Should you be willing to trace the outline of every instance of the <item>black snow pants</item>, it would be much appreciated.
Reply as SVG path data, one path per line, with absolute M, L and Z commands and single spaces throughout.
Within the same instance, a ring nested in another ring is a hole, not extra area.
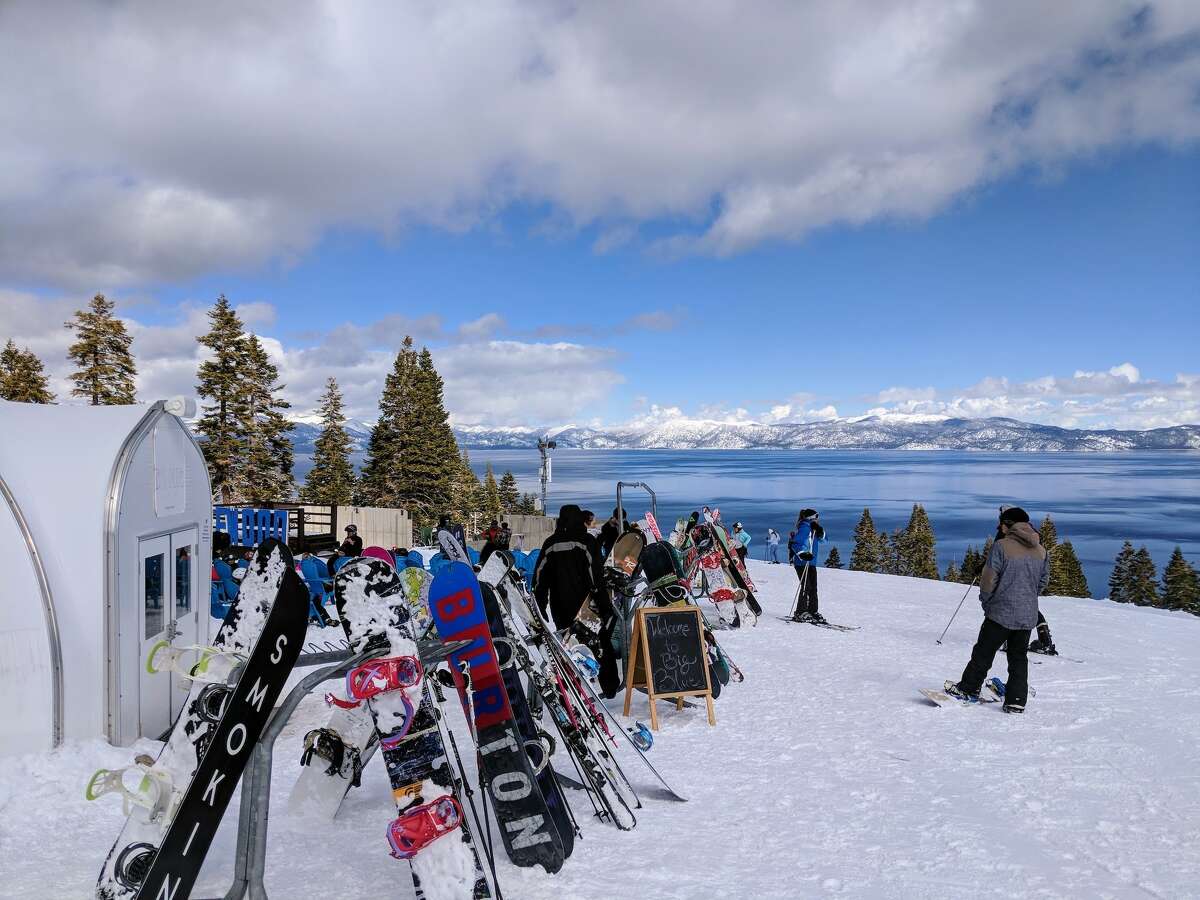
M 797 615 L 806 612 L 816 614 L 818 610 L 817 575 L 817 568 L 811 561 L 806 563 L 796 558 L 795 570 L 801 582 L 800 594 L 796 610 Z
M 974 695 L 978 694 L 1000 648 L 1007 641 L 1008 678 L 1005 693 L 1005 703 L 1022 705 L 1026 704 L 1028 689 L 1028 663 L 1027 652 L 1031 629 L 1009 629 L 985 617 L 972 652 L 971 658 L 962 675 L 959 686 L 963 691 Z

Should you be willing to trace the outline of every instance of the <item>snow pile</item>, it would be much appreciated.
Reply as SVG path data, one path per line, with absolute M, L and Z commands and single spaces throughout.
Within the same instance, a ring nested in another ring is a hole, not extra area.
M 584 796 L 568 792 L 585 833 L 559 875 L 513 868 L 495 838 L 501 884 L 509 898 L 773 898 L 822 896 L 919 897 L 1177 897 L 1193 895 L 1200 880 L 1200 704 L 1195 679 L 1200 651 L 1200 618 L 1083 599 L 1048 598 L 1043 606 L 1060 650 L 1084 663 L 1035 656 L 1030 679 L 1038 691 L 1024 717 L 1004 715 L 997 705 L 937 709 L 916 692 L 960 675 L 980 620 L 976 601 L 969 597 L 941 647 L 936 639 L 962 594 L 962 586 L 820 569 L 821 610 L 831 621 L 862 626 L 860 632 L 840 633 L 778 621 L 789 610 L 796 580 L 789 567 L 752 564 L 766 612 L 756 629 L 719 635 L 748 680 L 728 686 L 717 704 L 718 727 L 708 728 L 703 710 L 661 708 L 662 725 L 650 758 L 690 803 L 661 801 L 635 759 L 620 755 L 645 804 L 631 834 L 590 822 Z M 95 741 L 9 762 L 0 773 L 0 897 L 89 897 L 102 861 L 121 825 L 120 803 L 83 801 L 83 785 L 96 767 L 122 765 L 136 752 Z M 277 746 L 266 886 L 273 896 L 411 897 L 408 866 L 389 858 L 383 833 L 395 810 L 377 757 L 333 824 L 285 815 L 304 733 L 329 715 L 315 695 L 302 704 Z M 237 815 L 231 805 L 194 896 L 221 896 L 230 882 Z M 456 709 L 450 715 L 462 748 L 469 740 Z M 645 697 L 634 699 L 635 716 L 646 719 Z

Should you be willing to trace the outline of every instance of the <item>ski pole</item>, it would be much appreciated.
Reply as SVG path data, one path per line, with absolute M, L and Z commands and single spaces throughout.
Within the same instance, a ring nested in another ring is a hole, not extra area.
M 978 576 L 975 577 L 968 587 L 950 620 L 942 633 L 941 637 L 937 639 L 936 643 L 940 645 L 942 644 L 942 640 L 964 602 L 971 589 L 975 586 L 975 582 L 978 580 Z
M 804 591 L 805 584 L 808 572 L 810 561 L 806 561 L 801 573 L 800 581 L 790 617 L 795 618 L 799 603 Z

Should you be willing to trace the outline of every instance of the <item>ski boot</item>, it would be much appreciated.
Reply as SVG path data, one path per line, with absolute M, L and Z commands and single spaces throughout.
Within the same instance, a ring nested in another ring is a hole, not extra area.
M 1010 714 L 1023 714 L 1025 710 L 1024 704 L 1006 702 L 1003 706 L 1003 712 Z
M 947 694 L 957 699 L 970 703 L 980 703 L 980 698 L 978 694 L 970 694 L 963 690 L 956 681 L 945 680 L 943 691 Z
M 1059 655 L 1052 641 L 1048 643 L 1038 639 L 1031 642 L 1028 648 L 1028 652 L 1037 653 L 1050 656 L 1054 656 Z
M 406 811 L 389 825 L 387 835 L 393 857 L 400 859 L 409 859 L 435 840 L 461 825 L 463 818 L 462 808 L 452 795 L 445 795 L 430 802 Z
M 808 621 L 813 624 L 820 625 L 828 624 L 827 620 L 818 612 L 810 612 Z
M 798 623 L 808 623 L 812 621 L 811 614 L 806 611 L 802 612 L 798 612 L 792 617 L 792 621 Z
M 150 822 L 164 821 L 173 804 L 173 784 L 170 774 L 166 771 L 155 767 L 153 759 L 145 755 L 138 755 L 130 766 L 115 770 L 99 769 L 90 779 L 85 789 L 85 798 L 92 802 L 107 793 L 118 793 L 122 797 L 124 815 L 129 816 L 135 807 L 144 809 Z M 127 776 L 135 774 L 140 777 L 135 781 L 127 783 Z

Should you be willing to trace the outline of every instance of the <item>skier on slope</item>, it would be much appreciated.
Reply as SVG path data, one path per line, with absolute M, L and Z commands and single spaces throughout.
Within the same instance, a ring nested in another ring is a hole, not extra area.
M 958 683 L 946 681 L 946 693 L 968 700 L 976 699 L 999 648 L 1007 642 L 1008 677 L 1004 700 L 1004 712 L 1024 713 L 1028 688 L 1028 648 L 1030 633 L 1038 619 L 1038 597 L 1049 581 L 1049 559 L 1036 530 L 1031 526 L 1028 514 L 1020 507 L 1002 507 L 996 537 L 981 574 L 979 594 L 985 617 L 969 661 Z
M 805 508 L 800 511 L 793 536 L 789 542 L 789 554 L 800 582 L 793 621 L 821 624 L 827 623 L 818 610 L 817 568 L 815 564 L 821 542 L 825 537 L 825 531 L 819 523 L 819 514 L 815 509 Z
M 779 564 L 778 552 L 781 539 L 779 534 L 774 528 L 768 528 L 766 544 L 768 554 L 767 558 L 773 564 Z
M 733 528 L 733 536 L 736 542 L 734 549 L 744 566 L 751 537 L 744 529 L 740 522 L 735 522 Z

